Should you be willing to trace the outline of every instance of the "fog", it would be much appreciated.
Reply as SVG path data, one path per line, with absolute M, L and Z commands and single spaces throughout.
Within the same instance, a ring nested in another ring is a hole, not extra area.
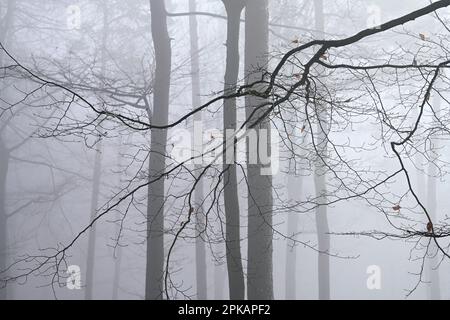
M 450 121 L 449 103 L 450 1 L 406 0 L 134 0 L 124 1 L 77 0 L 0 0 L 0 299 L 144 299 L 287 300 L 304 299 L 450 299 L 449 207 Z

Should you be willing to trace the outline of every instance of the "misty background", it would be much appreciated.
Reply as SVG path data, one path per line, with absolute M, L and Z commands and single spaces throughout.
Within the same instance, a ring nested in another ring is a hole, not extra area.
M 430 1 L 258 0 L 142 0 L 116 1 L 78 0 L 0 0 L 0 298 L 5 299 L 400 299 L 450 299 L 448 247 L 448 179 L 449 81 L 445 65 L 433 80 L 437 66 L 449 59 L 449 7 L 340 48 L 332 48 L 319 56 L 309 75 L 311 91 L 300 85 L 286 101 L 278 103 L 305 73 L 305 66 L 320 46 L 312 46 L 289 57 L 281 67 L 268 96 L 249 91 L 265 92 L 274 71 L 287 52 L 316 39 L 342 39 L 430 5 Z M 210 161 L 221 159 L 224 128 L 246 127 L 260 115 L 256 133 L 271 131 L 277 137 L 276 154 L 279 168 L 269 175 L 261 175 L 262 162 L 247 164 L 245 138 L 241 148 L 243 160 L 233 164 Z M 412 139 L 399 148 L 413 193 L 390 143 L 407 137 L 419 117 Z M 328 67 L 342 64 L 358 66 L 405 65 L 405 68 L 353 69 Z M 199 154 L 191 143 L 199 133 L 204 144 Z M 197 163 L 188 160 L 203 153 L 210 160 Z M 195 122 L 203 124 L 200 133 L 194 131 Z M 249 88 L 244 85 L 266 79 Z M 416 194 L 428 213 L 417 203 Z M 168 130 L 151 127 L 169 125 Z

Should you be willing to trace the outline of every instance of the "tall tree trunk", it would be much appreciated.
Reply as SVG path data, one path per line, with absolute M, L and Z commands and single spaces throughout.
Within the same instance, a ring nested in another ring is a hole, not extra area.
M 199 59 L 198 30 L 197 19 L 195 15 L 189 15 L 190 35 L 190 48 L 191 68 L 192 90 L 192 100 L 193 108 L 199 107 L 201 102 L 200 95 L 200 74 Z M 207 274 L 206 263 L 205 244 L 200 234 L 198 234 L 196 238 L 195 246 L 196 256 L 196 278 L 197 298 L 204 301 L 207 297 Z M 196 230 L 201 233 L 205 226 L 204 215 L 202 203 L 204 195 L 203 184 L 203 180 L 198 177 L 202 169 L 201 165 L 195 164 L 195 170 L 197 177 L 200 181 L 197 184 L 195 192 L 196 222 Z M 189 12 L 196 12 L 196 0 L 189 0 Z M 202 116 L 201 112 L 197 112 L 194 116 L 194 124 L 202 122 Z M 200 149 L 200 155 L 202 152 L 202 146 L 194 146 L 194 150 Z M 198 151 L 194 156 L 199 156 Z
M 0 272 L 5 271 L 7 266 L 7 223 L 6 200 L 6 183 L 8 171 L 9 161 L 9 152 L 6 147 L 3 141 L 0 136 Z M 0 300 L 7 300 L 7 289 L 4 283 L 0 282 Z M 2 274 L 2 278 L 6 276 L 6 274 Z
M 6 7 L 6 12 L 1 22 L 2 26 L 0 30 L 0 41 L 1 41 L 4 46 L 5 42 L 8 38 L 11 25 L 12 25 L 15 12 L 16 8 L 16 0 L 8 0 Z M 1 54 L 0 57 L 0 62 L 1 62 L 3 54 Z
M 285 300 L 295 300 L 297 297 L 297 254 L 298 248 L 293 241 L 286 240 L 285 283 Z M 291 164 L 289 161 L 287 180 L 287 185 L 288 199 L 295 201 L 301 200 L 303 187 L 303 178 L 301 175 L 301 168 L 296 170 L 295 162 Z M 287 218 L 286 235 L 293 237 L 298 233 L 299 221 L 299 213 L 292 211 L 287 213 Z M 290 133 L 290 139 L 294 141 L 294 143 L 298 144 L 302 143 L 297 138 L 298 124 L 295 110 L 288 114 L 286 125 Z M 283 22 L 288 25 L 295 25 L 298 18 L 298 11 L 292 11 L 283 18 Z M 301 6 L 297 8 L 293 2 L 292 6 L 287 8 L 283 6 L 278 8 L 278 15 L 282 15 L 285 9 L 292 10 L 292 9 L 301 10 Z M 289 39 L 292 35 L 292 30 L 288 29 L 284 29 L 280 32 L 285 39 Z M 301 152 L 294 144 L 293 146 L 295 152 Z
M 120 211 L 117 211 L 116 222 L 117 220 L 117 226 L 116 230 L 117 234 L 117 246 L 115 250 L 113 258 L 114 258 L 113 284 L 112 293 L 112 300 L 119 300 L 119 292 L 121 276 L 121 267 L 123 254 L 122 250 L 122 246 L 120 244 L 120 233 L 123 231 L 120 222 L 123 217 Z M 117 184 L 120 188 L 122 184 L 122 174 L 121 172 L 123 164 L 122 161 L 122 153 L 125 149 L 127 145 L 123 136 L 118 137 L 117 160 L 117 173 L 118 179 Z
M 297 248 L 293 242 L 288 240 L 286 246 L 286 254 L 285 277 L 285 299 L 294 300 L 296 299 L 297 265 Z M 289 199 L 297 199 L 300 197 L 302 190 L 302 178 L 297 176 L 294 168 L 290 168 L 288 178 L 287 186 Z M 299 217 L 297 212 L 289 212 L 287 219 L 287 236 L 291 237 L 295 237 L 295 235 L 298 231 L 298 223 Z
M 226 220 L 226 242 L 225 240 L 230 300 L 243 300 L 245 297 L 245 287 L 240 246 L 240 216 L 236 165 L 231 162 L 236 159 L 226 159 L 227 149 L 226 133 L 224 136 L 224 159 L 223 163 L 224 177 L 224 201 Z M 240 19 L 241 13 L 244 6 L 243 1 L 237 0 L 223 0 L 227 13 L 227 38 L 226 69 L 224 81 L 224 90 L 225 94 L 233 94 L 236 89 L 236 84 L 239 72 L 239 64 L 240 60 L 239 53 Z M 223 125 L 224 131 L 229 130 L 236 130 L 237 123 L 236 99 L 226 99 L 224 103 L 223 120 Z M 235 148 L 234 143 L 231 147 Z
M 86 278 L 86 283 L 85 300 L 92 300 L 93 296 L 95 260 L 96 240 L 97 235 L 96 232 L 96 225 L 94 224 L 90 230 L 89 234 L 88 243 Z M 101 179 L 102 157 L 102 143 L 101 139 L 97 146 L 94 163 L 93 182 L 91 197 L 91 221 L 95 219 L 99 202 L 99 196 Z M 103 27 L 102 36 L 101 59 L 101 76 L 105 77 L 106 63 L 106 51 L 108 32 L 108 7 L 107 3 L 103 3 Z
M 85 300 L 92 300 L 93 296 L 94 278 L 95 253 L 96 239 L 96 228 L 95 223 L 91 228 L 89 232 L 88 243 L 87 259 L 86 268 L 86 281 Z M 97 147 L 95 154 L 93 177 L 93 182 L 91 196 L 90 217 L 90 221 L 94 220 L 97 213 L 97 209 L 99 201 L 100 182 L 101 176 L 101 157 L 102 143 L 100 142 Z
M 123 255 L 122 251 L 122 247 L 120 244 L 120 233 L 122 232 L 120 223 L 119 222 L 122 218 L 120 211 L 117 211 L 116 221 L 118 221 L 117 226 L 117 246 L 115 249 L 115 255 L 112 257 L 115 259 L 114 264 L 112 300 L 118 300 L 119 294 L 120 281 L 121 271 L 122 255 Z M 120 171 L 122 168 L 121 164 L 122 156 L 121 151 L 124 144 L 122 137 L 119 137 L 119 143 L 117 165 L 117 169 L 119 173 L 118 176 L 119 177 L 118 186 L 120 187 L 122 181 Z
M 318 274 L 319 300 L 330 300 L 330 263 L 329 259 L 330 241 L 329 229 L 327 215 L 327 206 L 319 206 L 316 211 L 316 224 L 318 240 Z M 318 112 L 320 124 L 317 125 L 317 131 L 316 135 L 319 152 L 326 157 L 327 149 L 326 135 L 328 134 L 328 115 L 325 107 L 316 103 L 315 107 L 319 109 Z M 327 201 L 326 194 L 326 176 L 323 170 L 323 164 L 319 158 L 316 164 L 316 173 L 314 178 L 315 182 L 315 190 L 318 201 L 322 203 Z M 315 26 L 318 31 L 318 36 L 321 40 L 324 35 L 324 25 L 323 0 L 314 0 L 315 10 Z
M 260 158 L 261 154 L 260 140 L 263 134 L 269 134 L 267 149 L 270 153 L 270 122 L 266 118 L 254 128 L 257 132 L 257 164 L 249 163 L 251 148 L 247 147 L 248 205 L 248 259 L 247 282 L 247 299 L 273 299 L 273 275 L 272 256 L 273 250 L 272 205 L 273 201 L 272 194 L 272 175 L 262 175 L 263 165 Z M 267 67 L 268 61 L 268 0 L 246 0 L 245 61 L 246 82 L 251 83 L 263 78 L 263 70 Z M 249 118 L 254 108 L 262 103 L 263 99 L 249 95 L 246 99 L 246 117 Z M 255 114 L 249 123 L 253 123 L 267 109 L 261 108 Z M 258 88 L 263 90 L 266 88 Z
M 216 265 L 214 269 L 214 299 L 217 300 L 223 300 L 224 298 L 224 294 L 223 296 L 224 291 L 225 277 L 226 277 L 225 273 L 225 269 L 223 265 Z
M 428 297 L 432 300 L 441 300 L 440 287 L 440 283 L 439 268 L 440 260 L 437 253 L 439 249 L 433 241 L 430 242 L 430 252 L 433 256 L 429 259 L 428 264 L 429 281 L 430 281 L 428 288 Z M 436 223 L 438 218 L 437 209 L 438 211 L 436 176 L 437 174 L 437 169 L 434 163 L 430 162 L 428 169 L 427 201 L 427 208 L 429 211 L 431 220 Z M 433 108 L 436 116 L 439 117 L 441 106 L 441 98 L 438 93 L 434 95 Z M 435 161 L 438 157 L 438 140 L 433 138 L 431 141 L 431 147 L 433 149 L 430 161 Z M 434 120 L 431 125 L 435 124 Z
M 8 240 L 7 231 L 8 233 L 7 222 L 8 218 L 6 208 L 6 184 L 10 159 L 10 154 L 5 143 L 4 137 L 2 137 L 0 131 L 0 272 L 5 271 L 7 266 L 7 258 Z M 16 0 L 8 0 L 7 6 L 7 10 L 3 18 L 3 21 L 0 21 L 2 27 L 0 30 L 0 42 L 4 45 L 10 41 L 12 33 L 10 31 L 14 18 L 16 7 Z M 8 298 L 7 289 L 4 283 L 0 282 L 0 300 L 5 300 Z M 0 52 L 0 66 L 3 66 L 3 62 L 4 56 L 3 52 Z M 1 274 L 4 278 L 7 276 L 6 272 Z
M 116 253 L 114 257 L 115 261 L 114 266 L 113 281 L 112 296 L 112 300 L 118 300 L 119 298 L 119 293 L 121 274 L 121 266 L 123 253 L 122 251 L 122 247 L 119 243 L 117 247 L 115 250 L 115 254 Z M 119 211 L 117 214 L 117 222 L 118 220 L 123 218 L 122 217 Z M 120 229 L 120 225 L 118 225 L 117 230 L 118 228 L 117 233 L 121 232 Z M 118 243 L 120 239 L 120 238 L 117 239 Z
M 147 222 L 147 249 L 145 298 L 148 300 L 163 299 L 164 251 L 164 225 L 165 179 L 159 179 L 149 184 L 148 189 Z M 154 108 L 151 121 L 153 125 L 167 125 L 168 121 L 171 64 L 171 48 L 169 35 L 167 25 L 167 17 L 164 0 L 150 0 L 152 36 L 155 50 L 155 57 L 156 67 L 154 81 L 154 85 L 153 104 Z M 149 179 L 151 180 L 157 177 L 163 173 L 165 169 L 165 160 L 167 137 L 167 130 L 153 129 L 151 132 L 151 141 L 149 161 Z

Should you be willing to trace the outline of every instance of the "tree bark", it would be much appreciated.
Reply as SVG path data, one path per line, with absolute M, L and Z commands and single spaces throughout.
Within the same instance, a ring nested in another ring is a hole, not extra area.
M 326 206 L 319 206 L 316 211 L 316 224 L 318 240 L 318 274 L 319 300 L 330 300 L 330 263 L 329 259 L 330 239 Z M 316 134 L 317 138 L 318 150 L 326 158 L 327 148 L 326 136 L 328 133 L 328 114 L 325 107 L 316 103 L 315 107 L 319 109 L 318 112 L 320 124 L 317 125 L 317 130 Z M 323 164 L 319 158 L 316 163 L 316 173 L 314 177 L 315 183 L 315 191 L 319 201 L 323 203 L 327 201 L 326 194 L 327 190 L 326 183 L 326 176 L 325 172 L 320 172 L 323 168 Z M 315 8 L 315 26 L 318 31 L 317 35 L 321 40 L 324 36 L 324 25 L 323 0 L 317 0 L 314 2 Z
M 249 151 L 249 145 L 247 145 L 248 210 L 248 252 L 247 295 L 248 299 L 254 299 L 269 300 L 274 298 L 273 292 L 272 255 L 273 251 L 272 204 L 272 175 L 263 175 L 261 171 L 263 167 L 260 157 L 260 139 L 264 129 L 269 135 L 267 149 L 270 153 L 270 122 L 265 119 L 256 126 L 258 144 L 257 148 L 258 160 L 256 164 L 249 163 L 250 156 Z M 245 53 L 245 71 L 247 84 L 262 79 L 264 74 L 263 70 L 267 67 L 268 61 L 268 0 L 246 0 L 246 6 Z M 261 104 L 263 99 L 249 95 L 246 99 L 246 115 L 248 119 L 255 107 Z M 249 123 L 253 123 L 266 109 L 261 107 Z
M 163 299 L 164 253 L 164 205 L 165 179 L 160 179 L 149 184 L 148 189 L 147 224 L 147 249 L 145 298 L 148 300 Z M 164 0 L 150 0 L 152 36 L 155 50 L 155 54 L 156 68 L 155 72 L 154 85 L 152 121 L 152 125 L 167 125 L 168 121 L 171 64 L 171 48 L 169 35 L 167 25 L 167 18 Z M 149 179 L 151 180 L 157 177 L 163 173 L 165 169 L 165 160 L 167 137 L 167 130 L 163 129 L 153 129 L 151 132 L 151 141 L 149 161 Z
M 243 300 L 245 297 L 245 288 L 240 243 L 240 216 L 236 165 L 230 162 L 231 159 L 226 159 L 226 134 L 224 134 L 224 159 L 223 163 L 224 177 L 224 201 L 226 220 L 226 252 L 230 299 L 235 300 Z M 240 60 L 239 53 L 240 18 L 244 3 L 238 0 L 223 0 L 227 13 L 227 38 L 226 69 L 224 81 L 224 90 L 225 94 L 231 94 L 235 92 L 239 71 L 239 64 Z M 237 120 L 236 103 L 236 99 L 226 99 L 224 103 L 223 120 L 223 126 L 224 130 L 236 130 Z

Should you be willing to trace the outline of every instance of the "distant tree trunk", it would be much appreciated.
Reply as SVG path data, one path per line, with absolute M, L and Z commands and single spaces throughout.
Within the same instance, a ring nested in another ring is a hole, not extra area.
M 2 26 L 0 30 L 0 41 L 4 44 L 5 44 L 5 40 L 8 38 L 8 34 L 13 21 L 14 16 L 16 8 L 16 0 L 8 0 L 6 7 L 6 12 L 3 18 L 3 21 L 0 21 Z M 1 54 L 0 57 L 0 63 L 3 57 L 3 54 Z
M 9 152 L 5 145 L 3 141 L 0 136 L 0 271 L 2 272 L 6 270 L 7 264 L 7 223 L 6 198 L 6 184 L 8 171 L 9 161 Z M 0 300 L 7 300 L 7 288 L 3 286 L 5 284 L 0 282 Z M 4 273 L 2 276 L 6 276 Z
M 214 267 L 214 299 L 217 300 L 223 300 L 224 298 L 223 294 L 224 292 L 225 277 L 226 278 L 224 267 L 221 265 L 219 265 Z
M 88 241 L 87 263 L 86 274 L 86 283 L 85 300 L 92 300 L 93 296 L 95 260 L 96 240 L 97 235 L 96 232 L 96 225 L 94 224 L 90 230 Z M 90 210 L 91 214 L 91 221 L 95 219 L 99 202 L 100 182 L 101 184 L 102 153 L 103 145 L 101 139 L 97 146 L 94 163 L 93 184 L 91 198 L 91 206 Z M 104 77 L 106 68 L 106 51 L 108 32 L 108 8 L 106 3 L 103 3 L 103 27 L 102 36 L 101 59 L 101 76 Z
M 121 270 L 122 256 L 123 254 L 121 245 L 119 244 L 116 249 L 116 254 L 114 257 L 115 261 L 114 265 L 113 282 L 112 300 L 118 300 L 119 298 L 119 294 Z M 117 215 L 118 215 L 117 219 L 121 219 L 122 218 L 120 213 L 119 211 Z M 119 237 L 116 241 L 120 241 Z M 119 227 L 116 229 L 120 229 L 120 225 Z M 120 232 L 120 230 L 117 231 Z
M 287 240 L 286 243 L 285 281 L 285 300 L 295 300 L 297 297 L 297 268 L 297 254 L 298 248 L 293 241 Z M 287 181 L 287 185 L 288 199 L 294 201 L 301 200 L 303 188 L 303 178 L 301 175 L 301 168 L 296 168 L 295 163 L 289 163 Z M 292 26 L 297 24 L 302 6 L 298 6 L 295 2 L 289 5 L 289 7 L 281 6 L 272 10 L 277 11 L 276 16 L 282 16 L 284 24 Z M 299 223 L 300 218 L 298 213 L 293 210 L 287 213 L 287 218 L 286 235 L 293 237 L 298 233 Z M 295 111 L 289 113 L 285 124 L 290 132 L 290 139 L 294 141 L 294 145 L 302 143 L 296 137 L 299 129 Z M 292 36 L 292 30 L 286 28 L 280 32 L 283 38 L 288 39 Z M 294 152 L 302 152 L 297 147 Z M 287 8 L 289 14 L 283 14 Z
M 297 248 L 292 241 L 287 240 L 286 249 L 285 281 L 285 299 L 294 300 L 296 299 L 297 265 Z M 288 192 L 288 199 L 298 199 L 302 191 L 302 178 L 297 176 L 294 168 L 290 168 L 288 176 L 287 188 Z M 298 231 L 298 225 L 299 217 L 297 212 L 289 212 L 287 218 L 287 236 L 291 237 L 295 237 L 295 235 Z
M 270 153 L 270 122 L 266 118 L 255 127 L 258 143 L 257 147 L 258 159 L 256 164 L 249 163 L 249 144 L 247 148 L 248 204 L 248 259 L 247 282 L 247 299 L 273 299 L 273 275 L 272 256 L 273 250 L 272 205 L 273 201 L 272 194 L 272 175 L 262 175 L 261 149 L 260 140 L 263 133 L 262 129 L 266 130 L 268 144 L 267 149 Z M 245 54 L 245 64 L 246 82 L 250 83 L 262 79 L 264 70 L 268 63 L 268 0 L 246 0 Z M 262 103 L 263 99 L 249 95 L 246 99 L 246 116 L 248 120 L 255 107 Z M 266 110 L 262 107 L 253 117 L 250 122 L 253 123 Z
M 440 287 L 440 283 L 439 268 L 440 260 L 437 254 L 438 249 L 435 243 L 431 240 L 430 247 L 430 252 L 433 256 L 429 259 L 428 264 L 429 279 L 428 294 L 429 299 L 434 300 L 441 300 Z M 436 180 L 437 170 L 436 165 L 430 162 L 428 169 L 427 201 L 427 208 L 433 223 L 437 223 L 438 215 L 437 189 Z M 434 95 L 433 108 L 437 117 L 439 117 L 441 106 L 441 98 L 438 94 Z M 431 148 L 433 149 L 430 161 L 434 161 L 438 158 L 438 143 L 437 139 L 431 139 Z
M 316 224 L 318 240 L 318 274 L 319 300 L 330 300 L 330 263 L 329 259 L 330 241 L 329 229 L 327 215 L 327 206 L 319 206 L 316 211 Z M 326 109 L 322 106 L 316 103 L 315 107 L 319 109 L 318 112 L 320 124 L 318 124 L 316 133 L 318 148 L 322 155 L 326 157 L 327 149 L 326 135 L 328 134 L 328 115 Z M 315 192 L 320 202 L 326 202 L 326 175 L 323 171 L 323 165 L 318 158 L 316 165 L 316 173 L 314 177 L 315 183 Z M 318 37 L 322 40 L 324 33 L 324 25 L 323 0 L 314 0 L 315 12 L 316 30 L 318 30 Z
M 426 181 L 424 176 L 425 172 L 419 171 L 417 173 L 417 182 L 416 180 L 417 186 L 417 191 L 419 198 L 423 199 L 425 196 Z M 422 167 L 424 160 L 421 154 L 417 153 L 414 159 L 414 160 L 416 164 L 419 168 Z M 417 118 L 419 114 L 419 110 L 415 109 L 413 113 L 413 120 L 415 121 Z
M 230 299 L 235 300 L 243 300 L 245 297 L 245 287 L 240 246 L 240 216 L 236 165 L 226 160 L 226 147 L 224 147 L 224 159 L 223 163 L 224 177 L 224 201 L 226 220 L 226 252 Z M 236 89 L 236 84 L 239 72 L 239 64 L 240 60 L 239 53 L 240 19 L 241 13 L 244 6 L 243 1 L 237 0 L 223 0 L 227 13 L 227 42 L 226 69 L 224 83 L 224 90 L 225 94 L 233 94 Z M 235 130 L 237 125 L 236 99 L 226 99 L 224 103 L 223 120 L 224 131 L 228 129 Z M 226 136 L 224 133 L 224 144 L 226 145 Z
M 93 296 L 94 278 L 95 253 L 96 239 L 96 227 L 94 223 L 89 232 L 86 271 L 86 281 L 85 300 L 92 300 Z M 101 174 L 101 161 L 102 143 L 100 142 L 97 147 L 95 154 L 93 177 L 93 181 L 91 197 L 90 216 L 90 221 L 94 220 L 96 216 L 99 201 L 99 197 Z
M 115 259 L 114 264 L 113 283 L 112 300 L 118 300 L 119 296 L 120 280 L 121 273 L 122 251 L 122 247 L 120 244 L 120 233 L 122 232 L 120 222 L 119 222 L 122 218 L 122 214 L 118 210 L 116 219 L 117 223 L 117 246 L 115 249 L 115 255 L 112 257 Z M 117 164 L 118 178 L 117 184 L 120 188 L 122 181 L 122 176 L 121 172 L 122 168 L 122 150 L 124 150 L 126 146 L 125 141 L 121 135 L 118 140 Z
M 163 299 L 164 255 L 164 225 L 165 179 L 160 179 L 149 184 L 148 189 L 147 222 L 147 251 L 146 274 L 146 285 L 145 296 L 146 300 Z M 164 0 L 150 0 L 152 36 L 155 50 L 155 56 L 156 66 L 154 84 L 153 104 L 154 108 L 151 121 L 153 125 L 166 125 L 168 121 L 171 63 L 171 47 L 167 24 L 167 18 Z M 167 130 L 152 129 L 151 132 L 151 141 L 149 161 L 149 180 L 153 179 L 163 173 L 165 169 L 165 160 L 167 137 Z
M 201 101 L 200 96 L 200 74 L 199 59 L 198 30 L 197 19 L 195 15 L 189 15 L 190 35 L 190 43 L 191 68 L 192 90 L 192 100 L 193 108 L 200 106 Z M 207 297 L 207 276 L 206 261 L 205 244 L 199 233 L 196 238 L 195 248 L 196 250 L 196 274 L 197 298 L 204 301 Z M 196 222 L 196 230 L 200 232 L 204 229 L 205 224 L 204 219 L 204 215 L 202 203 L 204 195 L 203 185 L 203 181 L 200 177 L 200 181 L 197 184 L 195 192 Z M 189 12 L 196 12 L 196 0 L 189 0 Z M 194 122 L 202 122 L 202 116 L 201 112 L 197 112 L 194 116 Z M 202 166 L 200 165 L 195 165 L 195 171 L 197 175 L 201 172 Z M 197 153 L 195 156 L 199 156 Z
M 115 249 L 113 258 L 116 260 L 114 262 L 112 300 L 119 300 L 119 294 L 121 275 L 121 270 L 123 255 L 122 245 L 121 247 L 120 240 L 121 232 L 123 232 L 121 223 L 120 222 L 123 217 L 121 212 L 118 209 L 116 217 L 117 225 L 116 229 L 117 235 L 117 246 Z M 131 140 L 129 135 L 127 139 L 124 139 L 124 136 L 119 136 L 117 140 L 118 145 L 117 150 L 117 161 L 116 159 L 117 173 L 118 171 L 117 178 L 118 178 L 117 185 L 120 191 L 122 184 L 122 179 L 125 174 L 126 176 L 126 168 L 125 173 L 121 170 L 126 166 L 123 162 L 123 154 Z
M 0 131 L 0 272 L 6 270 L 7 264 L 8 234 L 7 222 L 8 218 L 6 208 L 6 184 L 10 159 L 10 154 Z M 10 41 L 11 35 L 10 29 L 13 23 L 16 7 L 16 0 L 8 0 L 6 13 L 5 13 L 3 21 L 0 21 L 2 28 L 0 28 L 0 40 L 3 45 Z M 0 300 L 5 300 L 8 298 L 7 289 L 1 281 L 0 283 Z M 3 52 L 0 52 L 0 66 L 3 66 L 3 60 L 4 56 Z M 7 276 L 4 272 L 2 276 Z M 0 88 L 1 91 L 4 88 Z

